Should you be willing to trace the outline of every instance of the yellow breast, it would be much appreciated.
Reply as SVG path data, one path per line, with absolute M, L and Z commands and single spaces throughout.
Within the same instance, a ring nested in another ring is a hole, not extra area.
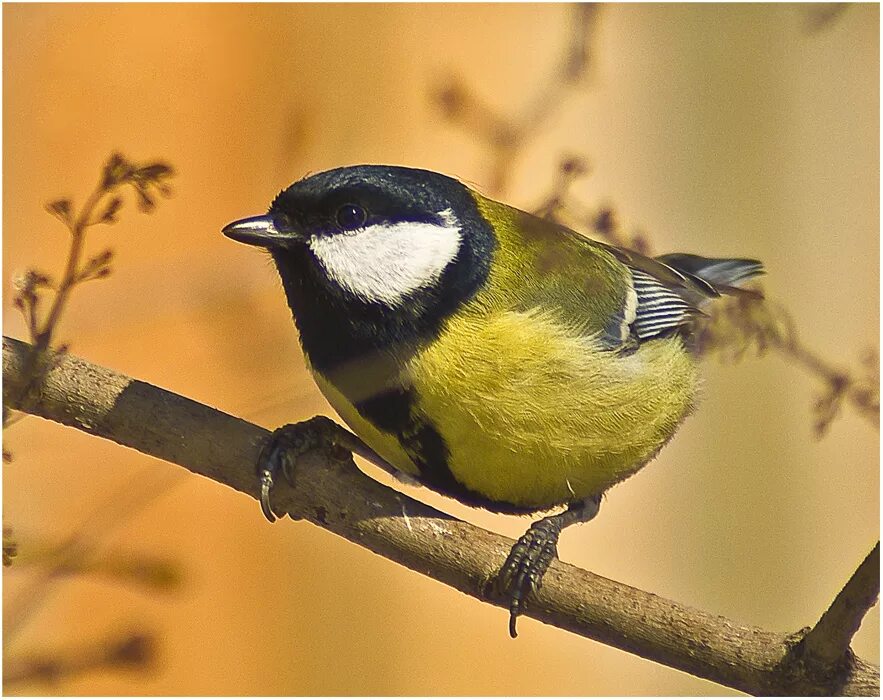
M 677 337 L 645 343 L 633 354 L 622 358 L 599 349 L 596 343 L 542 312 L 506 312 L 493 315 L 462 313 L 449 321 L 441 337 L 414 358 L 408 371 L 418 398 L 416 408 L 437 428 L 449 450 L 449 466 L 458 482 L 492 500 L 538 508 L 561 504 L 595 494 L 633 473 L 655 455 L 670 437 L 690 409 L 697 382 L 696 365 Z

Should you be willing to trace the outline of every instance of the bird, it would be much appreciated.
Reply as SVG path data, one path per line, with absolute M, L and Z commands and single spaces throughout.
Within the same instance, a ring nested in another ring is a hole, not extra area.
M 565 527 L 595 518 L 605 492 L 649 463 L 695 407 L 699 378 L 696 337 L 706 303 L 722 295 L 760 295 L 739 285 L 765 272 L 759 260 L 709 257 L 678 253 L 653 257 L 589 238 L 559 224 L 486 197 L 456 178 L 425 169 L 368 164 L 341 167 L 307 176 L 278 193 L 267 214 L 234 221 L 221 231 L 235 241 L 265 248 L 275 263 L 310 372 L 322 394 L 356 437 L 329 421 L 290 424 L 274 432 L 258 464 L 263 514 L 274 520 L 269 496 L 279 470 L 290 476 L 292 455 L 328 439 L 444 495 L 491 512 L 539 516 L 513 546 L 498 575 L 498 587 L 509 604 L 509 633 L 515 638 L 517 621 L 557 553 L 558 536 Z

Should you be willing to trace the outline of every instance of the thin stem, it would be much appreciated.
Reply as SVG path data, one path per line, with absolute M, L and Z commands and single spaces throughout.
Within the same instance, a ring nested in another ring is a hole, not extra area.
M 52 590 L 52 583 L 74 568 L 75 562 L 85 562 L 109 536 L 169 489 L 180 482 L 180 473 L 168 472 L 157 475 L 154 468 L 150 467 L 143 470 L 114 493 L 83 521 L 80 525 L 55 552 L 54 560 L 18 598 L 9 602 L 4 611 L 2 636 L 4 646 L 8 645 L 37 610 Z
M 48 315 L 42 327 L 35 337 L 37 351 L 45 350 L 50 345 L 52 334 L 55 328 L 66 303 L 71 290 L 76 285 L 80 262 L 85 242 L 85 232 L 89 225 L 94 210 L 104 195 L 110 192 L 104 186 L 102 181 L 90 195 L 83 207 L 76 221 L 71 228 L 71 245 L 69 250 L 64 272 Z

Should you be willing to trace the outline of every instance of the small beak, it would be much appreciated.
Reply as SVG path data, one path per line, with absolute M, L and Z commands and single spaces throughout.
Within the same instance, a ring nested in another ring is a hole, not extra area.
M 268 215 L 262 215 L 243 219 L 230 223 L 221 230 L 224 235 L 236 241 L 247 244 L 271 248 L 285 246 L 298 239 L 297 235 L 291 232 L 279 231 L 276 227 L 272 217 Z

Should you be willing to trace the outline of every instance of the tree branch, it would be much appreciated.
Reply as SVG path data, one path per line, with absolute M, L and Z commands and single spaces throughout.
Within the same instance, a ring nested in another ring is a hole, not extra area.
M 880 546 L 879 541 L 852 576 L 813 629 L 806 635 L 801 645 L 806 656 L 821 665 L 832 667 L 840 664 L 851 653 L 849 647 L 852 638 L 858 630 L 865 615 L 878 599 L 880 588 Z
M 590 573 L 556 560 L 527 612 L 531 617 L 700 677 L 753 694 L 822 695 L 878 695 L 880 669 L 853 656 L 837 672 L 812 667 L 793 653 L 801 635 L 785 636 L 736 623 L 719 616 L 695 610 Z M 258 491 L 254 468 L 268 431 L 191 400 L 71 356 L 64 356 L 48 371 L 29 411 L 181 466 L 256 498 Z M 508 604 L 491 585 L 513 541 L 455 519 L 381 485 L 360 472 L 351 460 L 333 461 L 311 452 L 298 462 L 294 489 L 281 482 L 274 492 L 274 509 L 323 527 L 351 541 L 479 599 L 505 608 Z M 3 350 L 4 403 L 16 410 L 30 345 L 4 337 Z

